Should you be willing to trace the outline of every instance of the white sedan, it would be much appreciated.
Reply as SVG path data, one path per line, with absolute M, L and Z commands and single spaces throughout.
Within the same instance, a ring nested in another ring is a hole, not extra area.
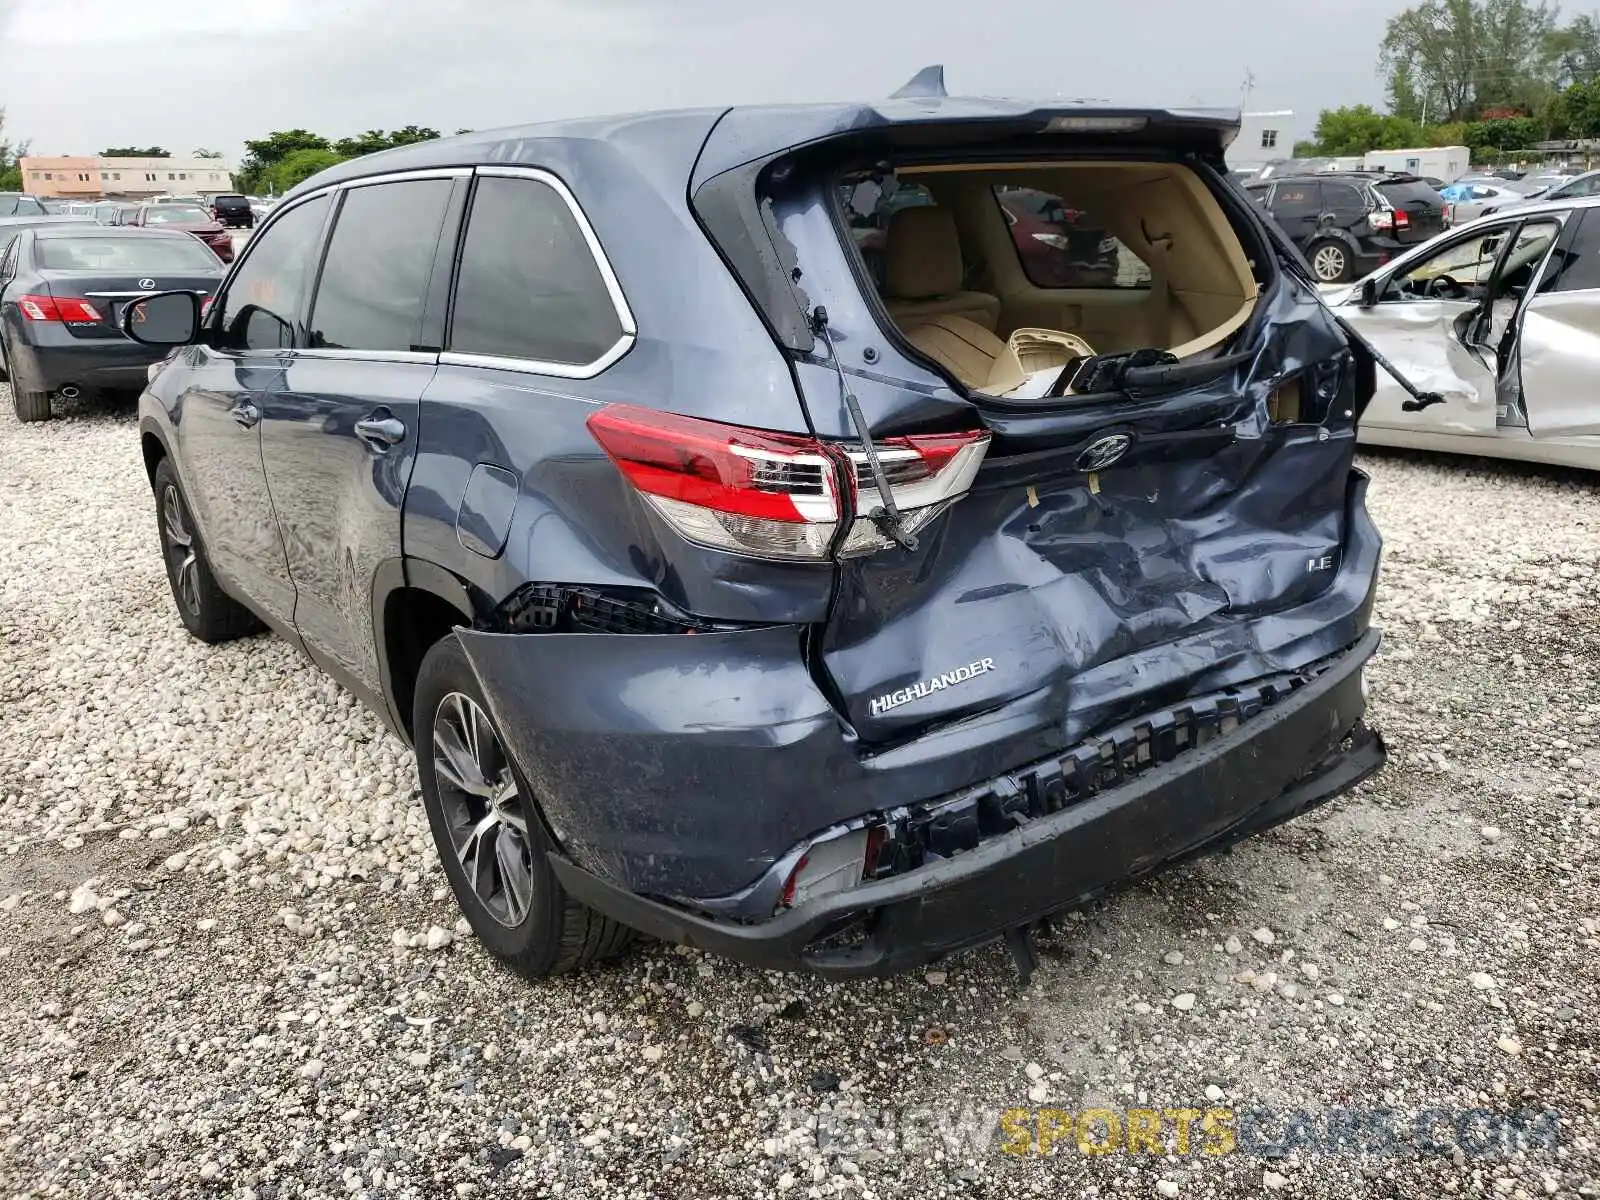
M 1530 204 L 1456 228 L 1407 252 L 1350 287 L 1326 296 L 1329 304 L 1421 391 L 1437 393 L 1445 401 L 1412 413 L 1402 410 L 1408 394 L 1380 368 L 1376 393 L 1360 423 L 1361 442 L 1527 460 L 1600 470 L 1600 198 Z

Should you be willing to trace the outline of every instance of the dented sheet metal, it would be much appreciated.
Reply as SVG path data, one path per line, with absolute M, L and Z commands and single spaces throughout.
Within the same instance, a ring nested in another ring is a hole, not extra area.
M 1363 507 L 1364 477 L 1352 476 L 1336 508 L 1347 528 L 1344 554 L 1328 572 L 1319 595 L 1246 619 L 1204 621 L 1180 635 L 1131 645 L 1142 626 L 1109 658 L 1103 632 L 1045 638 L 1036 625 L 992 610 L 983 620 L 996 665 L 949 691 L 1006 678 L 1039 683 L 931 734 L 870 748 L 834 707 L 808 666 L 798 626 L 691 636 L 458 633 L 516 761 L 523 766 L 564 849 L 583 865 L 630 891 L 673 897 L 714 897 L 739 891 L 806 836 L 861 814 L 947 795 L 1068 747 L 1120 718 L 1195 694 L 1302 667 L 1354 643 L 1367 628 L 1381 542 Z M 1204 597 L 1161 605 L 1161 612 L 1190 611 L 1211 601 Z M 1035 661 L 1047 650 L 1058 668 L 1047 681 Z M 1088 665 L 1074 674 L 1058 669 L 1066 652 Z M 1152 597 L 1156 584 L 1127 587 Z

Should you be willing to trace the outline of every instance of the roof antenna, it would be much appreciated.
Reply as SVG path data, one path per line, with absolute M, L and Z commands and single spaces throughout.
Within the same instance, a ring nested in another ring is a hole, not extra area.
M 890 99 L 935 98 L 948 96 L 944 81 L 944 70 L 942 64 L 935 64 L 923 68 L 904 85 L 890 95 Z

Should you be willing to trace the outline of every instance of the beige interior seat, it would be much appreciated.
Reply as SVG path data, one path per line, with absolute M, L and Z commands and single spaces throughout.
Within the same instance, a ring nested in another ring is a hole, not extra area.
M 988 329 L 965 316 L 946 314 L 927 318 L 904 330 L 907 340 L 965 386 L 976 389 L 984 387 L 988 381 L 996 359 L 1006 350 L 1006 343 Z
M 935 206 L 923 205 L 900 210 L 892 215 L 885 236 L 885 301 L 889 314 L 904 328 L 926 318 L 947 315 L 961 316 L 991 332 L 997 328 L 1001 303 L 995 295 L 962 290 L 965 273 L 956 226 L 951 213 Z

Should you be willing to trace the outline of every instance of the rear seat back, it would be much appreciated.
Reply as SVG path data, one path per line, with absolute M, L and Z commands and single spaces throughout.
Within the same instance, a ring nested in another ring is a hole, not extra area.
M 956 226 L 950 213 L 935 206 L 919 205 L 894 212 L 885 235 L 885 305 L 892 318 L 905 329 L 926 318 L 950 315 L 964 318 L 991 332 L 997 328 L 1001 305 L 996 295 L 962 290 L 965 273 Z

